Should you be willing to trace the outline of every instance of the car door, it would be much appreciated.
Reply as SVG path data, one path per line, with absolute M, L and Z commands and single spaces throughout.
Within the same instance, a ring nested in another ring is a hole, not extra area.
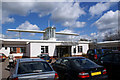
M 112 72 L 113 73 L 115 74 L 113 75 L 118 77 L 120 74 L 120 54 L 114 54 L 115 56 L 114 55 L 114 60 L 112 64 L 113 65 Z
M 67 59 L 63 59 L 61 62 L 61 71 L 65 73 L 68 71 L 69 67 L 69 60 Z
M 55 63 L 53 63 L 53 68 L 56 72 L 60 73 L 58 72 L 61 72 L 61 66 L 60 65 L 62 64 L 60 64 L 62 60 L 63 59 L 58 59 L 58 61 L 57 59 Z
M 103 56 L 102 55 L 100 62 L 101 62 L 101 66 L 102 65 L 107 69 L 108 75 L 112 75 L 111 71 L 112 73 L 112 64 L 114 56 L 113 54 L 108 54 Z
M 71 70 L 70 66 L 71 68 L 70 63 L 68 59 L 63 59 L 61 62 L 60 68 L 61 72 L 62 79 L 64 80 L 65 78 L 65 80 L 70 78 L 72 73 Z

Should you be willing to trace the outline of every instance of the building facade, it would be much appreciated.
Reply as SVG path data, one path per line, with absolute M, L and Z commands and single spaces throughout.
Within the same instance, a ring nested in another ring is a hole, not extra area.
M 4 53 L 7 56 L 9 56 L 9 54 L 13 54 L 16 57 L 36 57 L 41 54 L 47 54 L 52 57 L 58 57 L 73 56 L 79 56 L 83 54 L 86 54 L 88 49 L 89 49 L 89 42 L 84 41 L 80 42 L 79 40 L 79 42 L 63 41 L 46 40 L 31 40 L 15 39 L 2 39 L 2 47 L 0 49 L 0 53 Z

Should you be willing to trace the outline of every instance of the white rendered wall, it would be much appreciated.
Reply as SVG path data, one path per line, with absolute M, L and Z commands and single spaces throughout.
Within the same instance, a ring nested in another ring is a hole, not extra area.
M 74 50 L 74 46 L 72 46 L 72 55 L 79 55 L 86 54 L 88 49 L 89 49 L 89 44 L 80 44 L 75 46 L 76 48 L 76 53 L 74 53 L 73 48 Z M 82 46 L 82 53 L 80 52 L 78 52 L 78 46 Z
M 10 44 L 12 45 L 4 45 L 4 47 L 0 48 L 0 53 L 3 53 L 8 57 L 10 53 L 10 47 L 26 47 L 26 45 L 14 45 Z M 22 54 L 18 54 L 17 52 L 18 57 L 19 56 L 24 55 Z M 7 47 L 7 49 L 4 48 Z M 16 57 L 16 52 L 15 55 Z M 25 55 L 26 55 L 26 54 L 25 53 Z
M 2 47 L 0 50 L 0 53 L 2 53 L 6 55 L 8 58 L 10 51 L 10 47 L 7 47 L 6 51 L 5 48 L 6 47 Z
M 40 53 L 41 55 L 41 46 L 48 46 L 48 50 L 49 56 L 53 56 L 55 52 L 55 44 L 53 43 L 30 43 L 30 57 L 37 57 Z

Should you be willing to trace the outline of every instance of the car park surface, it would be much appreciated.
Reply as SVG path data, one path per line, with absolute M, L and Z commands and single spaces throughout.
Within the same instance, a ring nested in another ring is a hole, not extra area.
M 51 64 L 49 64 L 44 60 L 38 58 L 34 59 L 36 58 L 26 58 L 22 59 L 18 59 L 15 68 L 14 66 L 14 70 L 12 74 L 10 75 L 9 80 L 58 80 L 58 78 L 59 78 L 57 74 L 52 68 L 50 65 Z
M 103 56 L 102 56 L 98 59 L 97 63 L 104 66 L 104 68 L 105 66 L 108 72 L 108 75 L 110 80 L 114 80 L 116 77 L 117 79 L 120 78 L 120 52 L 117 53 L 116 51 L 115 53 L 107 54 Z
M 66 58 L 61 58 L 56 61 L 56 62 L 52 64 L 54 70 L 58 73 L 60 80 L 80 80 L 78 79 L 83 80 L 81 79 L 88 80 L 100 80 L 107 79 L 107 75 L 105 74 L 107 74 L 106 69 L 102 66 L 98 65 L 92 61 L 86 58 L 82 57 L 64 57 Z

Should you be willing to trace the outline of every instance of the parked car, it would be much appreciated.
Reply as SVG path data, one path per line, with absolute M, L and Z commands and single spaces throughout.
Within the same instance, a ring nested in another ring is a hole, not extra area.
M 41 57 L 40 58 L 45 60 L 50 63 L 51 63 L 52 59 L 51 58 L 48 54 L 41 54 L 37 57 Z
M 88 58 L 92 60 L 93 61 L 95 61 L 100 57 L 106 54 L 111 53 L 112 53 L 112 50 L 110 49 L 89 49 L 87 52 L 87 54 Z
M 105 66 L 108 72 L 108 74 L 109 78 L 113 80 L 114 78 L 118 78 L 116 79 L 120 78 L 120 52 L 116 53 L 117 52 L 109 54 L 108 54 L 101 56 L 98 60 L 98 64 Z
M 35 59 L 31 58 L 26 58 L 22 59 L 18 59 L 15 67 L 13 70 L 12 74 L 10 75 L 9 80 L 58 80 L 59 79 L 58 75 L 52 68 L 49 63 L 42 59 L 36 58 L 37 59 L 33 58 Z
M 6 60 L 6 56 L 2 53 L 0 53 L 0 62 L 2 62 Z
M 52 64 L 54 70 L 58 73 L 60 80 L 84 80 L 82 79 L 87 80 L 94 80 L 92 79 L 97 80 L 102 80 L 107 78 L 108 77 L 107 74 L 106 69 L 102 66 L 98 65 L 94 62 L 86 58 L 82 57 L 63 57 L 65 58 L 61 58 L 57 60 L 56 61 L 56 62 Z

